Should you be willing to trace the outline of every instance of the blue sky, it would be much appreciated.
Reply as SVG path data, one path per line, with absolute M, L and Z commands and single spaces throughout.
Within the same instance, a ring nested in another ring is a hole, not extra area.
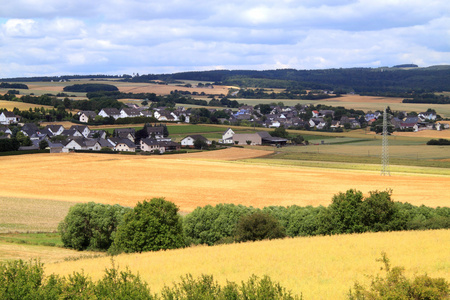
M 131 74 L 168 73 L 191 70 L 236 69 L 251 69 L 258 70 L 284 68 L 307 69 L 391 66 L 399 64 L 413 63 L 422 67 L 450 63 L 450 0 L 305 0 L 301 1 L 289 0 L 266 1 L 262 0 L 195 1 L 187 0 L 110 0 L 106 1 L 78 0 L 15 0 L 3 2 L 0 12 L 0 78 L 26 76 L 81 74 Z

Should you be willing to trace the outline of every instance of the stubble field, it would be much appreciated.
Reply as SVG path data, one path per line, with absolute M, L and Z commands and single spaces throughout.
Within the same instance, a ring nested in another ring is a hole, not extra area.
M 240 158 L 260 156 L 269 152 L 236 148 L 206 153 L 204 157 L 195 154 L 189 155 L 170 156 L 166 158 L 139 156 L 92 154 L 42 154 L 0 157 L 0 188 L 4 197 L 17 197 L 77 202 L 93 201 L 102 203 L 119 204 L 132 207 L 139 201 L 156 197 L 163 197 L 179 206 L 181 211 L 191 211 L 197 207 L 209 204 L 228 203 L 242 204 L 248 206 L 261 207 L 273 205 L 327 206 L 334 194 L 354 188 L 366 193 L 377 190 L 393 189 L 393 197 L 395 201 L 408 202 L 415 205 L 442 206 L 449 204 L 448 191 L 450 184 L 450 176 L 397 174 L 389 177 L 382 177 L 379 172 L 367 171 L 314 168 L 289 165 L 281 166 L 258 164 L 250 164 L 234 160 Z M 15 176 L 10 176 L 13 169 Z

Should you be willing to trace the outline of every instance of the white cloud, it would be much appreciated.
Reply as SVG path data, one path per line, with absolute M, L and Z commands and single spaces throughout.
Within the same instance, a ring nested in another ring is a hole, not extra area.
M 123 0 L 100 1 L 82 0 L 46 0 L 17 0 L 4 3 L 0 12 L 0 77 L 22 76 L 36 71 L 36 76 L 47 73 L 119 73 L 129 69 L 139 73 L 224 68 L 238 68 L 261 69 L 286 67 L 310 69 L 315 68 L 392 65 L 402 63 L 417 63 L 424 66 L 439 63 L 448 63 L 450 50 L 450 2 L 439 0 L 319 0 L 279 0 L 205 1 L 169 0 L 165 1 Z

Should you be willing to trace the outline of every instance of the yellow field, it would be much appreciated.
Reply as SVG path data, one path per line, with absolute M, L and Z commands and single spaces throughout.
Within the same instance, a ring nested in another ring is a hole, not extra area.
M 19 258 L 27 262 L 33 259 L 39 259 L 43 264 L 51 263 L 62 262 L 68 259 L 74 259 L 84 257 L 92 257 L 105 256 L 105 253 L 95 252 L 84 252 L 56 247 L 45 246 L 37 245 L 17 244 L 13 243 L 6 243 L 0 242 L 0 262 L 19 259 Z
M 44 107 L 48 109 L 54 108 L 52 106 L 38 105 L 20 102 L 10 101 L 0 100 L 0 108 L 4 108 L 8 110 L 8 111 L 12 111 L 15 107 L 19 109 L 20 110 L 27 110 L 30 108 L 34 109 L 35 108 L 37 107 L 38 108 Z
M 327 206 L 334 194 L 353 188 L 366 192 L 393 188 L 393 200 L 419 205 L 424 204 L 432 207 L 449 205 L 448 190 L 450 183 L 450 176 L 394 174 L 390 177 L 380 177 L 379 172 L 314 168 L 298 166 L 281 166 L 257 164 L 248 164 L 241 162 L 224 160 L 257 156 L 253 150 L 235 148 L 228 151 L 220 150 L 213 153 L 209 160 L 193 159 L 182 155 L 168 156 L 164 158 L 157 157 L 98 154 L 40 154 L 0 157 L 0 189 L 4 197 L 16 197 L 77 202 L 93 201 L 102 203 L 119 204 L 132 207 L 139 201 L 156 197 L 163 197 L 177 204 L 182 211 L 191 211 L 197 207 L 209 204 L 228 203 L 242 204 L 247 206 L 262 207 L 272 205 L 323 205 Z M 262 150 L 261 155 L 268 153 Z
M 371 233 L 335 236 L 298 238 L 208 247 L 202 246 L 175 250 L 138 254 L 121 255 L 114 258 L 116 265 L 123 269 L 128 266 L 132 272 L 139 273 L 143 280 L 147 282 L 154 292 L 159 292 L 164 285 L 170 285 L 189 272 L 195 277 L 204 274 L 212 274 L 221 284 L 225 284 L 227 280 L 237 282 L 248 279 L 253 273 L 259 276 L 268 275 L 296 294 L 303 294 L 304 299 L 343 299 L 356 280 L 362 283 L 369 283 L 368 279 L 365 275 L 380 273 L 381 263 L 374 261 L 381 257 L 381 251 L 386 252 L 393 266 L 404 266 L 408 277 L 426 273 L 432 277 L 442 277 L 450 282 L 450 230 L 379 233 Z M 45 265 L 47 275 L 54 273 L 61 275 L 68 275 L 82 270 L 96 280 L 103 276 L 105 268 L 111 267 L 110 258 L 99 258 Z

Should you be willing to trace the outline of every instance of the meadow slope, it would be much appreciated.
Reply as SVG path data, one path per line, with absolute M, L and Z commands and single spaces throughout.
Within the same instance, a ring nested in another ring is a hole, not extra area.
M 177 204 L 182 211 L 191 211 L 199 206 L 214 205 L 220 203 L 233 203 L 257 207 L 276 205 L 286 206 L 296 204 L 302 206 L 311 205 L 316 206 L 329 204 L 333 195 L 354 188 L 365 192 L 392 188 L 394 201 L 408 202 L 415 205 L 442 206 L 449 204 L 448 191 L 450 184 L 450 176 L 415 175 L 395 174 L 390 177 L 381 177 L 378 172 L 316 168 L 297 166 L 279 166 L 219 160 L 219 154 L 223 153 L 223 159 L 230 159 L 228 151 L 215 151 L 210 154 L 215 156 L 206 160 L 185 156 L 168 156 L 164 158 L 158 157 L 98 154 L 41 154 L 0 157 L 0 188 L 3 197 L 42 199 L 77 202 L 93 201 L 102 203 L 119 204 L 132 207 L 139 201 L 156 197 L 163 197 Z M 243 158 L 248 151 L 255 157 L 254 150 L 238 149 L 232 154 Z M 262 151 L 261 155 L 268 152 Z
M 212 247 L 202 246 L 181 249 L 138 254 L 123 254 L 114 258 L 115 264 L 124 270 L 127 266 L 133 273 L 139 273 L 142 279 L 147 282 L 154 292 L 158 292 L 166 285 L 170 285 L 184 275 L 190 273 L 195 277 L 205 274 L 212 274 L 221 284 L 225 284 L 227 280 L 237 282 L 248 279 L 253 273 L 259 276 L 268 275 L 296 294 L 303 294 L 304 299 L 344 299 L 348 291 L 356 281 L 368 283 L 366 275 L 379 273 L 381 264 L 375 260 L 381 258 L 381 252 L 386 252 L 393 266 L 404 266 L 408 277 L 426 273 L 432 277 L 442 277 L 450 281 L 450 230 L 436 230 L 432 231 L 369 233 L 346 235 L 308 237 L 216 246 Z M 111 268 L 111 257 L 100 258 L 50 264 L 45 265 L 47 275 L 54 273 L 67 276 L 73 272 L 82 270 L 96 281 L 103 276 L 105 268 Z

